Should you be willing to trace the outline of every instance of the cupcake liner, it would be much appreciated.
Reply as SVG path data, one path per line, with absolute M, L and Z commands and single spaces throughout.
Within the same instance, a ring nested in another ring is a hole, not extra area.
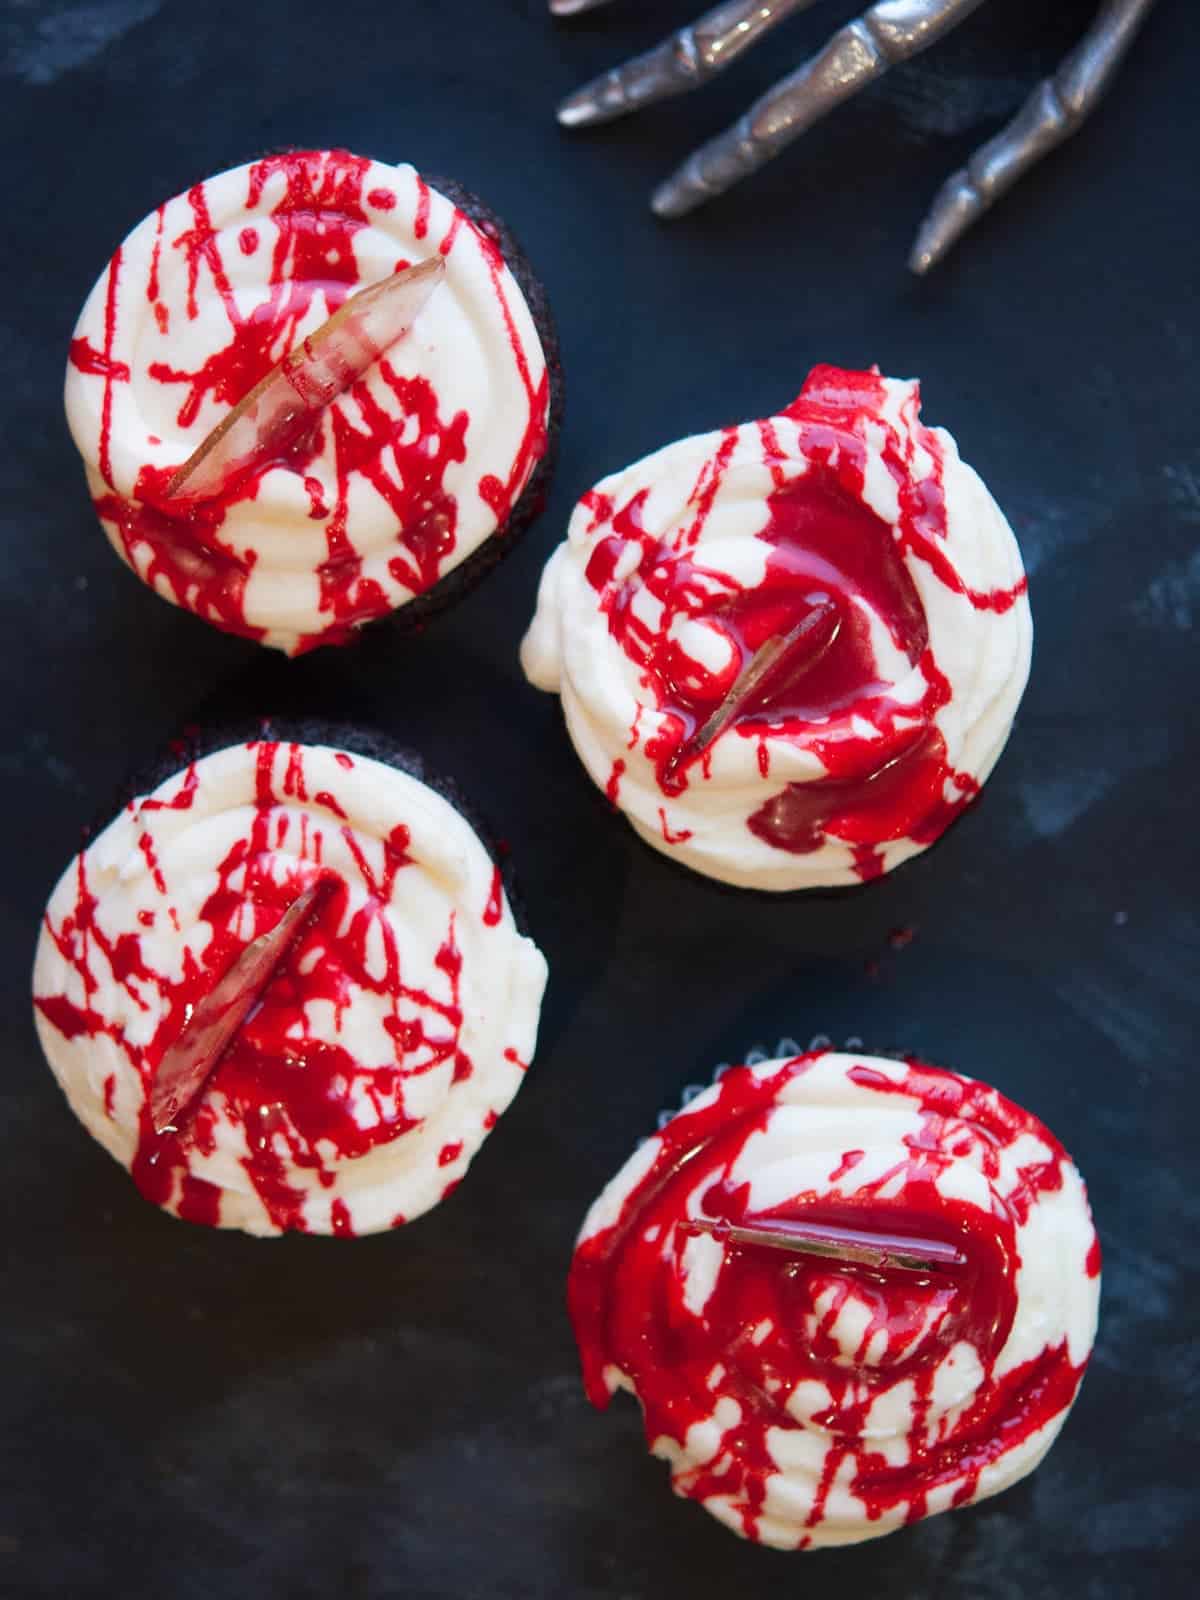
M 755 1066 L 770 1060 L 781 1060 L 815 1051 L 840 1051 L 853 1054 L 861 1053 L 896 1060 L 904 1060 L 908 1053 L 893 1049 L 868 1049 L 860 1037 L 852 1035 L 839 1042 L 826 1034 L 814 1034 L 805 1045 L 790 1036 L 782 1037 L 772 1049 L 757 1044 L 736 1060 L 721 1062 L 714 1068 L 707 1082 L 688 1082 L 681 1091 L 679 1104 L 673 1108 L 660 1110 L 656 1119 L 656 1127 L 659 1131 L 678 1114 L 716 1083 L 734 1066 Z

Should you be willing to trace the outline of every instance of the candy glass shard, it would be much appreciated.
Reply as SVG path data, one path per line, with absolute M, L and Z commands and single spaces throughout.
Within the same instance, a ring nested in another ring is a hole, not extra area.
M 812 1255 L 881 1269 L 892 1268 L 909 1271 L 952 1270 L 966 1265 L 966 1256 L 956 1247 L 938 1240 L 875 1233 L 844 1226 L 805 1222 L 794 1219 L 779 1219 L 763 1225 L 749 1225 L 690 1218 L 680 1224 L 682 1232 L 693 1234 L 699 1232 L 737 1244 L 767 1248 L 803 1255 Z
M 445 260 L 439 256 L 399 272 L 349 298 L 325 323 L 292 350 L 215 427 L 169 481 L 166 499 L 201 500 L 213 498 L 265 459 L 286 449 L 302 432 L 309 419 L 359 380 L 410 328 L 445 274 Z
M 178 1129 L 182 1117 L 196 1101 L 246 1017 L 262 993 L 317 901 L 326 880 L 319 877 L 293 901 L 273 928 L 251 941 L 206 995 L 188 1015 L 181 1030 L 160 1061 L 150 1091 L 151 1118 L 156 1134 Z
M 803 643 L 808 645 L 808 653 L 799 670 L 810 668 L 832 643 L 840 625 L 837 606 L 830 600 L 823 598 L 817 600 L 801 621 L 785 634 L 768 638 L 749 660 L 726 695 L 698 731 L 678 747 L 667 763 L 668 776 L 701 755 L 737 717 L 752 709 L 751 703 L 777 671 L 791 664 L 798 647 Z

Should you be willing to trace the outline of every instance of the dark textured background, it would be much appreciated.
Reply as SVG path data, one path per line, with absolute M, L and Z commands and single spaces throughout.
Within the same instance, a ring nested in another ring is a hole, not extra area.
M 1080 138 L 1037 170 L 927 284 L 905 275 L 905 251 L 931 192 L 1077 37 L 1093 6 L 991 0 L 960 33 L 841 112 L 742 192 L 668 230 L 644 208 L 654 181 L 850 11 L 827 0 L 707 93 L 591 138 L 559 135 L 550 109 L 568 88 L 693 14 L 697 0 L 622 1 L 583 25 L 552 25 L 538 0 L 6 1 L 0 15 L 2 133 L 0 753 L 6 831 L 0 1161 L 6 1222 L 0 1366 L 0 1595 L 163 1600 L 577 1596 L 582 1600 L 875 1595 L 983 1600 L 1194 1595 L 1198 1362 L 1195 1020 L 1198 760 L 1193 625 L 1200 607 L 1200 458 L 1196 417 L 1196 7 L 1163 0 L 1107 104 Z M 533 928 L 552 965 L 541 1047 L 527 1086 L 454 1198 L 410 1230 L 362 1241 L 257 1241 L 191 1229 L 154 1212 L 70 1116 L 41 1060 L 29 1020 L 28 973 L 40 907 L 98 801 L 187 722 L 287 709 L 350 717 L 394 732 L 479 795 L 512 845 Z M 994 1082 L 1056 1129 L 1087 1175 L 1106 1253 L 1101 1337 L 1077 1410 L 1044 1467 L 1002 1498 L 848 1552 L 789 1557 L 747 1547 L 667 1491 L 665 1467 L 645 1457 L 633 1404 L 592 1415 L 581 1393 L 561 1292 L 573 1235 L 589 1199 L 684 1084 L 758 1042 L 819 1031 L 907 1047 Z M 547 514 L 504 568 L 422 638 L 286 663 L 161 604 L 118 565 L 95 524 L 59 405 L 66 343 L 78 307 L 116 242 L 150 207 L 198 178 L 285 143 L 336 144 L 458 176 L 512 221 L 548 285 L 561 323 L 570 397 L 560 472 Z M 832 901 L 747 898 L 674 871 L 606 811 L 569 749 L 555 704 L 522 684 L 515 656 L 540 571 L 577 495 L 599 475 L 674 437 L 779 407 L 818 359 L 923 376 L 928 420 L 947 423 L 1010 514 L 1028 559 L 1037 632 L 1034 673 L 1012 743 L 981 803 L 930 856 L 860 894 Z

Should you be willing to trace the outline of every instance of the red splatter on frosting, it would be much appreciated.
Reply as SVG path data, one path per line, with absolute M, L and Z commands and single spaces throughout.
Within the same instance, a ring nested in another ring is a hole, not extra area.
M 157 591 L 226 631 L 272 642 L 271 631 L 247 615 L 247 587 L 263 552 L 232 532 L 231 513 L 258 498 L 265 477 L 280 469 L 297 475 L 310 502 L 307 519 L 323 525 L 326 550 L 318 565 L 313 625 L 288 644 L 291 653 L 348 641 L 361 626 L 431 588 L 480 541 L 462 548 L 460 500 L 446 475 L 466 463 L 481 422 L 423 375 L 403 376 L 387 358 L 324 413 L 307 436 L 206 504 L 174 504 L 165 493 L 179 460 L 147 459 L 130 485 L 116 486 L 112 469 L 113 385 L 130 383 L 129 364 L 112 358 L 118 304 L 137 291 L 117 250 L 105 276 L 104 351 L 77 337 L 71 348 L 72 372 L 104 381 L 97 464 L 105 486 L 95 506 L 129 564 Z M 308 332 L 362 286 L 355 239 L 396 212 L 397 194 L 370 179 L 380 168 L 345 151 L 307 151 L 267 157 L 245 170 L 247 224 L 226 235 L 224 218 L 211 216 L 206 183 L 187 193 L 188 226 L 163 236 L 164 215 L 176 216 L 183 200 L 159 208 L 145 291 L 164 334 L 169 319 L 162 295 L 164 255 L 187 266 L 186 323 L 218 303 L 228 336 L 193 367 L 179 366 L 172 346 L 138 373 L 140 383 L 180 392 L 176 421 L 194 446 L 217 412 L 232 407 Z M 545 450 L 550 380 L 538 351 L 538 377 L 510 302 L 518 292 L 496 243 L 455 210 L 438 248 L 449 257 L 460 232 L 482 256 L 527 413 L 506 477 L 482 472 L 475 491 L 501 527 Z M 355 540 L 355 508 L 371 490 L 392 518 L 386 581 L 364 570 L 364 553 Z M 266 239 L 270 250 L 267 279 L 250 295 L 226 252 L 257 257 Z M 422 183 L 413 233 L 421 240 L 430 228 L 430 190 Z M 310 469 L 319 457 L 331 471 L 334 492 L 327 496 Z
M 563 695 L 574 740 L 595 782 L 613 795 L 614 759 L 623 762 L 618 804 L 645 839 L 715 878 L 775 889 L 871 878 L 934 841 L 973 800 L 1003 745 L 1028 671 L 1030 626 L 1018 551 L 1004 517 L 946 437 L 920 423 L 918 385 L 820 366 L 779 416 L 676 443 L 611 477 L 582 499 L 547 572 L 521 658 L 533 682 Z M 765 670 L 760 651 L 788 643 Z M 977 581 L 990 572 L 1005 581 L 993 587 Z
M 1033 1466 L 1075 1397 L 1089 1350 L 1100 1256 L 1078 1176 L 1062 1148 L 1038 1120 L 986 1086 L 916 1061 L 902 1065 L 818 1054 L 733 1071 L 634 1156 L 589 1217 L 572 1263 L 568 1296 L 590 1399 L 605 1408 L 619 1381 L 642 1403 L 647 1441 L 673 1462 L 674 1486 L 749 1537 L 795 1548 L 864 1538 L 1001 1488 Z M 870 1268 L 725 1241 L 701 1241 L 720 1256 L 717 1271 L 688 1255 L 696 1241 L 680 1224 L 692 1217 L 764 1227 L 794 1219 L 951 1244 L 964 1253 L 965 1267 L 917 1272 Z M 1072 1240 L 1032 1293 L 1043 1304 L 1021 1312 L 1022 1274 L 1033 1270 L 1031 1215 L 1051 1200 L 1063 1207 L 1057 1227 Z M 814 1127 L 835 1126 L 828 1152 L 816 1152 L 795 1129 L 807 1114 Z M 784 1199 L 778 1192 L 791 1138 L 794 1171 L 810 1177 Z M 755 1171 L 761 1166 L 775 1201 L 765 1211 L 754 1208 Z M 855 1116 L 863 1118 L 864 1147 L 835 1145 Z M 1079 1349 L 1080 1324 L 1062 1308 L 1082 1304 L 1086 1347 Z M 889 1118 L 911 1113 L 900 1137 Z M 975 1191 L 956 1175 L 969 1166 Z M 870 1093 L 847 1096 L 839 1082 Z
M 803 854 L 818 850 L 828 834 L 855 847 L 860 878 L 878 873 L 878 843 L 908 837 L 928 845 L 978 793 L 978 782 L 952 768 L 934 718 L 953 693 L 931 650 L 926 618 L 905 557 L 927 564 L 942 584 L 980 610 L 1004 613 L 1025 591 L 1025 579 L 1002 591 L 969 589 L 941 547 L 947 539 L 942 447 L 936 435 L 914 420 L 908 439 L 883 421 L 885 391 L 878 375 L 818 366 L 784 416 L 799 424 L 799 448 L 809 466 L 802 476 L 786 479 L 776 460 L 782 454 L 770 422 L 759 424 L 774 483 L 760 539 L 772 547 L 763 581 L 750 588 L 705 565 L 696 551 L 737 443 L 738 429 L 727 429 L 689 499 L 694 511 L 680 531 L 662 540 L 646 533 L 642 521 L 647 490 L 611 511 L 613 533 L 596 544 L 586 568 L 615 637 L 664 720 L 644 746 L 664 795 L 678 797 L 697 776 L 701 755 L 686 756 L 688 743 L 729 692 L 738 674 L 767 639 L 785 635 L 817 608 L 825 614 L 799 648 L 784 657 L 731 724 L 739 737 L 759 741 L 759 770 L 769 775 L 767 740 L 797 738 L 821 760 L 828 777 L 787 786 L 747 819 L 751 833 L 779 850 Z M 915 703 L 898 701 L 878 671 L 862 601 L 887 627 L 893 645 L 924 678 L 924 694 Z M 883 459 L 896 484 L 900 515 L 894 531 L 867 503 L 867 429 L 884 431 Z M 733 646 L 726 670 L 714 674 L 688 655 L 673 629 L 680 620 L 710 620 Z M 615 571 L 633 544 L 642 547 L 635 579 L 619 580 Z M 644 621 L 634 601 L 645 591 L 661 606 L 652 625 Z M 928 471 L 915 467 L 918 448 L 928 457 Z
M 659 817 L 664 841 L 669 845 L 683 842 L 692 837 L 691 830 L 686 829 L 672 830 L 669 825 L 664 807 L 659 807 Z
M 503 881 L 499 866 L 494 868 L 488 900 L 483 912 L 483 920 L 486 926 L 494 926 L 499 923 L 503 912 Z
M 192 1221 L 218 1224 L 223 1190 L 192 1171 L 215 1148 L 218 1122 L 241 1132 L 240 1166 L 275 1231 L 313 1226 L 313 1189 L 330 1189 L 344 1166 L 421 1128 L 476 1071 L 464 1030 L 463 957 L 453 885 L 438 890 L 442 929 L 413 930 L 403 950 L 396 918 L 401 895 L 428 907 L 430 891 L 403 824 L 379 840 L 362 833 L 324 787 L 313 792 L 309 764 L 320 756 L 323 779 L 344 769 L 331 752 L 263 740 L 244 748 L 254 767 L 254 803 L 214 867 L 212 887 L 188 914 L 188 936 L 180 943 L 145 945 L 149 925 L 140 914 L 129 928 L 114 924 L 114 906 L 92 882 L 100 867 L 94 850 L 76 857 L 69 895 L 61 885 L 44 922 L 43 943 L 55 959 L 39 959 L 35 1005 L 43 1021 L 66 1041 L 107 1042 L 143 1088 L 131 1173 L 143 1197 Z M 178 1133 L 155 1134 L 149 1117 L 149 1091 L 160 1061 L 199 1004 L 252 940 L 273 927 L 296 896 L 318 878 L 326 885 L 313 914 L 285 953 L 206 1086 L 195 1114 Z M 148 891 L 168 908 L 177 927 L 177 894 L 191 891 L 175 863 L 173 827 L 150 842 L 156 813 L 188 814 L 200 793 L 201 767 L 237 752 L 220 752 L 133 806 L 127 814 L 143 845 Z M 353 1231 L 352 1211 L 341 1194 L 333 1196 L 328 1230 L 344 1235 Z M 475 1148 L 488 1105 L 463 1111 Z M 505 908 L 498 898 L 494 917 L 478 917 L 494 940 Z M 116 1083 L 110 1075 L 104 1089 L 105 1110 L 112 1117 Z M 411 871 L 419 881 L 402 893 L 397 881 Z M 444 1144 L 458 1159 L 466 1145 L 458 1137 Z M 57 972 L 58 990 L 48 988 L 42 974 Z M 342 1026 L 352 1008 L 358 1019 L 352 1032 Z M 207 809 L 197 828 L 217 827 Z M 423 967 L 423 943 L 432 937 L 429 964 Z M 170 964 L 158 965 L 154 951 L 170 952 Z M 509 1023 L 496 1015 L 502 1039 Z M 492 1106 L 508 1104 L 499 1089 Z

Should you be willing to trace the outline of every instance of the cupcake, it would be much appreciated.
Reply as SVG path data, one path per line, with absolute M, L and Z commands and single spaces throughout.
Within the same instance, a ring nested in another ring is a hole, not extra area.
M 641 1402 L 649 1448 L 669 1463 L 674 1488 L 748 1539 L 785 1550 L 856 1543 L 1000 1492 L 1033 1470 L 1058 1434 L 1077 1393 L 1095 1337 L 1101 1257 L 1080 1174 L 1039 1120 L 984 1084 L 923 1063 L 823 1051 L 728 1070 L 641 1146 L 597 1199 L 584 1223 L 569 1276 L 569 1301 L 589 1396 L 601 1409 L 623 1387 Z
M 85 304 L 69 350 L 66 411 L 98 515 L 117 553 L 155 592 L 216 626 L 295 655 L 321 644 L 346 643 L 364 624 L 393 613 L 418 622 L 501 556 L 540 507 L 562 405 L 557 346 L 544 293 L 504 223 L 458 185 L 336 150 L 275 154 L 207 180 L 160 206 L 122 242 Z M 444 260 L 444 278 L 406 333 L 279 449 L 264 448 L 253 467 L 195 497 L 179 493 L 178 472 L 208 436 L 279 362 L 302 347 L 352 295 L 418 262 Z
M 378 741 L 287 742 L 264 737 L 213 750 L 134 799 L 71 863 L 50 898 L 37 950 L 33 983 L 36 1024 L 45 1055 L 70 1105 L 90 1133 L 128 1170 L 145 1199 L 186 1220 L 261 1234 L 296 1231 L 353 1236 L 398 1226 L 428 1210 L 453 1189 L 522 1081 L 533 1052 L 547 968 L 540 951 L 520 931 L 498 866 L 458 807 Z
M 977 795 L 1006 741 L 1028 675 L 1032 629 L 1020 553 L 1003 514 L 946 432 L 920 423 L 918 384 L 819 366 L 781 415 L 680 441 L 609 477 L 583 497 L 542 578 L 535 618 L 522 646 L 522 665 L 533 685 L 561 695 L 568 732 L 589 774 L 647 843 L 694 870 L 732 885 L 775 891 L 851 884 L 877 877 L 929 846 Z

